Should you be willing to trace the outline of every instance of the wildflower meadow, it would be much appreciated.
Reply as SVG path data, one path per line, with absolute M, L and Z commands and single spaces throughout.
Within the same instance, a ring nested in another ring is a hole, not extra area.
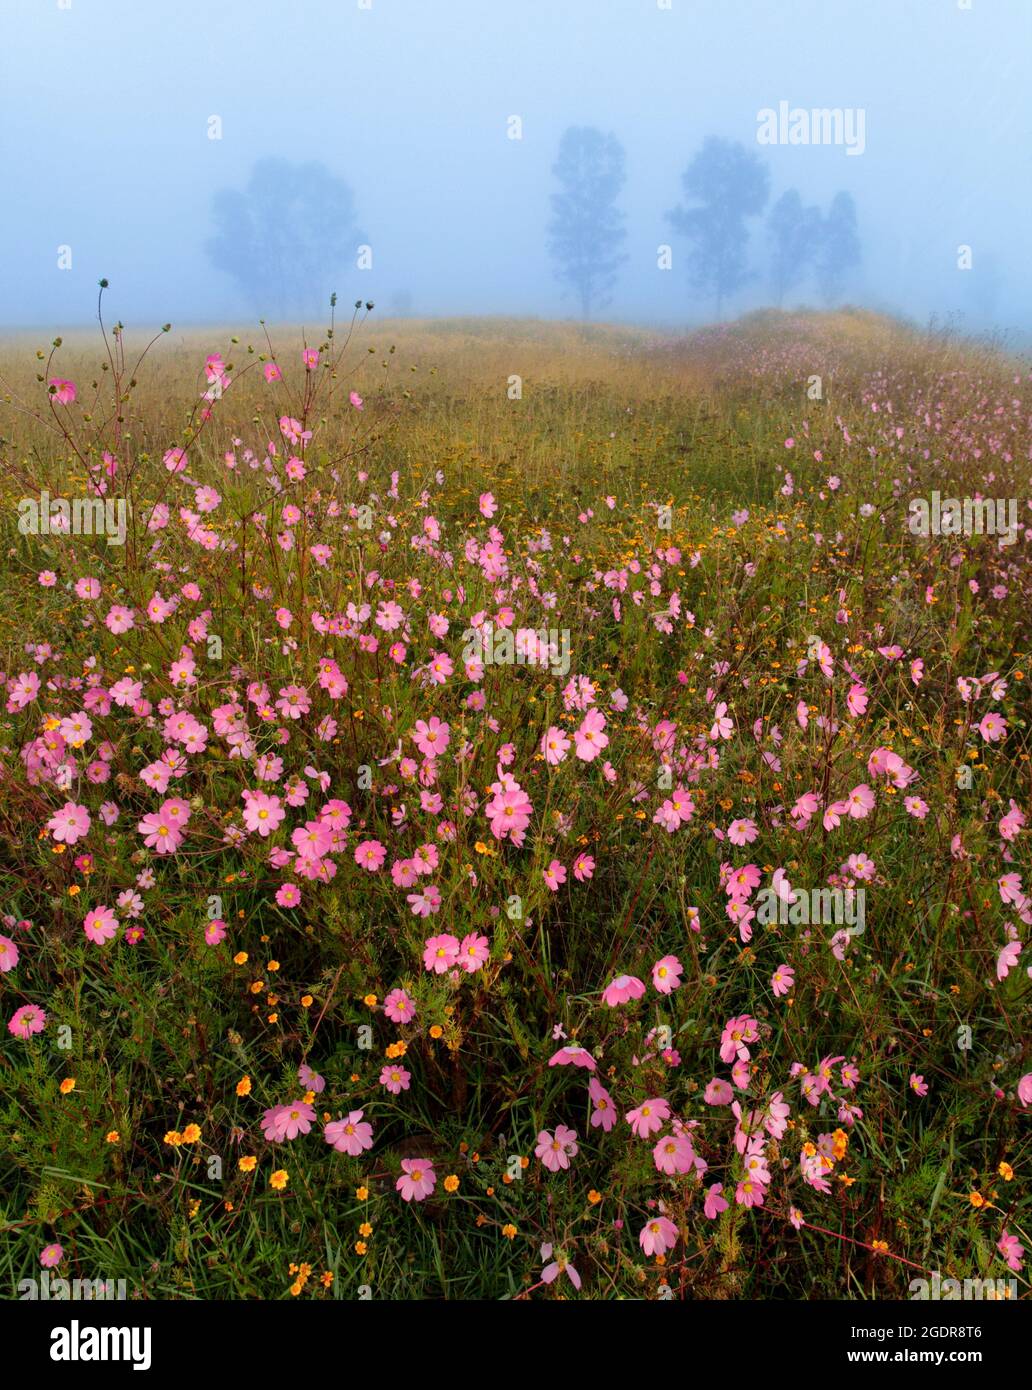
M 0 1013 L 0 1278 L 7 1298 L 41 1298 L 40 1281 L 97 1281 L 133 1300 L 891 1300 L 975 1280 L 987 1297 L 1024 1298 L 1029 1290 L 1032 913 L 1030 706 L 1032 372 L 1003 350 L 858 311 L 761 313 L 689 334 L 501 319 L 385 320 L 366 302 L 328 308 L 323 331 L 131 332 L 112 319 L 101 286 L 98 329 L 47 342 L 11 337 L 0 352 Z

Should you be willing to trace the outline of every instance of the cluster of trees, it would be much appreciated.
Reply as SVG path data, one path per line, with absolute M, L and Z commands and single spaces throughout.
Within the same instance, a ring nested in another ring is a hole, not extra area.
M 348 185 L 318 163 L 296 164 L 284 159 L 264 159 L 255 165 L 245 189 L 217 193 L 212 209 L 217 232 L 206 244 L 212 264 L 231 275 L 260 312 L 286 317 L 326 301 L 337 277 L 353 264 L 365 238 L 357 227 L 354 197 Z M 547 244 L 558 276 L 575 298 L 584 318 L 607 305 L 626 256 L 625 216 L 617 204 L 626 179 L 624 149 L 615 136 L 591 127 L 570 127 L 562 137 L 553 173 L 560 189 L 553 197 Z M 749 266 L 749 221 L 761 216 L 769 200 L 769 173 L 761 158 L 740 144 L 711 136 L 682 174 L 683 202 L 666 214 L 671 227 L 687 242 L 688 279 L 695 290 L 713 301 L 719 319 L 727 300 L 756 276 Z M 812 275 L 826 304 L 836 302 L 860 256 L 855 204 L 848 192 L 837 193 L 827 213 L 805 204 L 794 188 L 776 200 L 766 220 L 771 293 L 779 306 L 792 289 Z
M 233 277 L 257 312 L 286 319 L 298 312 L 326 304 L 340 274 L 348 264 L 354 266 L 356 248 L 366 239 L 357 226 L 355 202 L 350 186 L 317 162 L 299 164 L 280 158 L 266 158 L 255 163 L 245 190 L 225 190 L 215 195 L 212 212 L 217 233 L 205 244 L 211 264 Z
M 617 200 L 625 179 L 625 153 L 616 138 L 591 127 L 572 127 L 564 133 L 553 172 L 562 190 L 553 197 L 549 244 L 559 277 L 577 294 L 584 317 L 607 303 L 621 263 L 626 232 Z M 749 219 L 758 217 L 769 203 L 769 173 L 763 161 L 740 144 L 711 136 L 681 175 L 684 202 L 667 213 L 668 222 L 688 243 L 688 275 L 694 290 L 713 299 L 719 319 L 726 300 L 755 277 L 748 264 Z M 826 215 L 816 207 L 806 207 L 795 189 L 781 195 L 767 218 L 771 289 L 779 306 L 788 292 L 812 273 L 825 303 L 834 303 L 841 294 L 849 273 L 861 260 L 855 204 L 849 192 L 837 193 Z

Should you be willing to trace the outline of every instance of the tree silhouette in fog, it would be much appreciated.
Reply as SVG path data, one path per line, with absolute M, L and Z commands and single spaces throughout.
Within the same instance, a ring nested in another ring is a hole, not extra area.
M 675 229 L 690 241 L 689 280 L 699 292 L 714 295 L 717 318 L 721 316 L 724 300 L 752 278 L 746 266 L 746 248 L 749 236 L 744 220 L 760 214 L 766 204 L 769 190 L 769 174 L 762 160 L 741 144 L 710 136 L 681 177 L 686 201 L 693 206 L 675 208 L 666 215 Z
M 773 206 L 767 220 L 767 232 L 771 247 L 771 283 L 779 308 L 790 289 L 801 281 L 814 261 L 820 245 L 822 226 L 821 214 L 816 207 L 804 207 L 798 191 L 794 189 L 785 192 Z
M 817 279 L 824 302 L 831 305 L 841 297 L 850 271 L 860 263 L 861 258 L 855 202 L 849 192 L 841 191 L 835 197 L 821 226 L 820 241 L 817 257 Z
M 589 318 L 592 308 L 606 305 L 620 265 L 628 258 L 620 250 L 626 234 L 623 226 L 624 214 L 614 205 L 625 181 L 625 158 L 622 144 L 611 134 L 607 135 L 593 127 L 569 127 L 561 138 L 558 157 L 552 171 L 562 189 L 551 198 L 553 217 L 549 227 L 548 250 L 557 264 L 557 277 L 569 285 L 579 300 L 583 318 Z
M 260 314 L 284 317 L 308 313 L 324 305 L 345 267 L 355 266 L 355 251 L 363 235 L 356 230 L 354 200 L 349 186 L 317 162 L 298 164 L 281 158 L 266 158 L 254 165 L 245 191 L 224 190 L 214 195 L 212 211 L 217 233 L 205 244 L 211 263 L 234 278 Z

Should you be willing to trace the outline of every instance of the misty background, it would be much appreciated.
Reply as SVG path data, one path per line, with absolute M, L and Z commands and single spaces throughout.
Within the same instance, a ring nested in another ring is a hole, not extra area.
M 110 278 L 109 310 L 128 324 L 253 323 L 259 316 L 325 323 L 327 295 L 375 301 L 378 315 L 512 314 L 686 326 L 780 301 L 787 307 L 845 302 L 1025 340 L 1032 323 L 1032 100 L 1026 67 L 1032 47 L 1032 5 L 1022 0 L 440 0 L 0 0 L 0 141 L 5 189 L 0 227 L 0 327 L 63 330 L 93 317 L 98 278 Z M 864 112 L 864 153 L 850 156 L 845 145 L 760 145 L 757 113 L 779 105 Z M 820 267 L 821 228 L 845 196 L 855 213 L 856 250 L 834 274 Z M 738 259 L 738 273 L 722 289 L 704 269 L 708 251 Z M 599 225 L 598 243 L 584 253 L 584 218 Z M 601 267 L 584 296 L 584 254 Z

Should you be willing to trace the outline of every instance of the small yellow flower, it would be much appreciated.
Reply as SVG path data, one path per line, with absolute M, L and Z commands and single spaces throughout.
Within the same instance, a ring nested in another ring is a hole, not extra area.
M 325 1271 L 319 1280 L 324 1288 L 328 1289 L 332 1286 L 334 1279 L 334 1275 L 332 1271 Z
M 183 1141 L 183 1136 L 177 1130 L 169 1130 L 164 1137 L 164 1143 L 173 1147 L 179 1146 Z
M 360 1255 L 365 1255 L 367 1252 L 367 1246 L 366 1242 L 362 1240 L 359 1240 L 355 1242 L 354 1248 L 356 1253 Z
M 286 1187 L 289 1180 L 289 1176 L 287 1170 L 275 1170 L 270 1177 L 270 1185 L 277 1191 L 282 1190 Z
M 276 959 L 268 961 L 266 969 L 271 973 L 277 972 L 280 968 L 280 963 Z
M 373 1228 L 371 1224 L 367 1222 L 362 1222 L 359 1228 L 359 1234 L 364 1238 L 368 1237 L 372 1234 Z
M 201 1128 L 196 1124 L 189 1124 L 183 1132 L 183 1141 L 187 1143 L 195 1143 L 201 1138 Z
M 120 1133 L 116 1130 L 110 1130 L 106 1136 L 106 1143 L 113 1144 L 120 1142 Z
M 75 1089 L 76 1083 L 75 1078 L 65 1078 L 60 1084 L 59 1090 L 64 1096 L 70 1093 Z
M 303 1291 L 303 1285 L 299 1280 L 290 1286 L 290 1292 L 295 1298 Z
M 257 1158 L 254 1156 L 244 1156 L 239 1159 L 238 1167 L 243 1172 L 248 1173 L 254 1170 L 257 1164 Z
M 429 1031 L 430 1037 L 434 1039 L 439 1039 L 443 1033 L 443 1028 L 439 1025 L 434 1024 Z
M 979 1209 L 986 1205 L 986 1200 L 979 1191 L 973 1190 L 969 1195 L 968 1199 L 970 1203 L 975 1209 Z
M 306 994 L 301 997 L 300 1004 L 306 1009 L 310 1008 L 314 1001 L 312 996 L 310 994 Z M 332 1282 L 332 1272 L 329 1276 Z
M 517 1227 L 510 1223 L 502 1226 L 502 1235 L 510 1241 L 514 1239 L 517 1233 Z
M 363 1201 L 367 1200 L 369 1195 L 368 1188 L 364 1186 L 361 1186 L 356 1189 L 356 1200 Z
M 1014 1171 L 1010 1164 L 1002 1160 L 998 1167 L 998 1173 L 1006 1181 L 1011 1181 L 1014 1176 Z
M 248 959 L 248 954 L 243 951 L 239 951 L 233 958 L 234 963 L 238 965 L 242 965 L 246 963 Z
M 887 1253 L 889 1248 L 888 1243 L 882 1240 L 874 1240 L 872 1243 L 872 1250 L 877 1254 Z
M 589 1191 L 588 1198 L 590 1204 L 595 1205 L 602 1201 L 602 1194 L 593 1189 Z
M 459 1185 L 459 1179 L 457 1175 L 451 1174 L 444 1179 L 444 1187 L 447 1192 L 452 1193 L 458 1189 Z
M 363 1003 L 370 1008 L 375 1007 L 378 1001 L 376 994 L 370 993 L 364 997 Z
M 236 1095 L 239 1097 L 244 1097 L 250 1094 L 252 1088 L 252 1084 L 249 1075 L 245 1075 L 236 1085 Z

